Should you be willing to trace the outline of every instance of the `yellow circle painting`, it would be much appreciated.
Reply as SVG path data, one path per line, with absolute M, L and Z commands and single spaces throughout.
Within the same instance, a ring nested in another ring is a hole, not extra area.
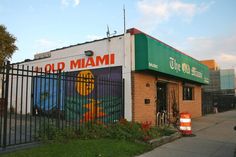
M 77 77 L 77 91 L 80 95 L 84 96 L 88 95 L 93 91 L 94 87 L 94 77 L 91 71 L 90 70 L 87 70 L 79 72 L 78 76 Z

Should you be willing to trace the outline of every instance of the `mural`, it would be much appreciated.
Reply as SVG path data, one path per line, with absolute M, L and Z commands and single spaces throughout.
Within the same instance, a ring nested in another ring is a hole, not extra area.
M 60 79 L 56 78 L 58 76 L 50 76 L 50 75 L 45 78 L 35 77 L 34 84 L 34 92 L 36 93 L 34 99 L 34 110 L 37 110 L 38 114 L 48 114 L 52 116 L 59 107 L 61 114 L 65 120 L 79 122 L 78 123 L 95 121 L 99 123 L 110 123 L 120 119 L 122 115 L 123 111 L 122 98 L 122 67 L 113 67 L 111 68 L 105 68 L 89 70 L 70 72 L 63 73 Z
M 55 112 L 57 109 L 58 108 L 62 108 L 63 96 L 63 83 L 64 82 L 60 81 L 61 85 L 59 86 L 58 84 L 59 82 L 57 78 L 59 76 L 55 75 L 51 75 L 43 76 L 45 75 L 41 75 L 39 76 L 35 76 L 34 79 L 33 87 L 34 91 L 33 90 L 34 102 L 34 106 L 33 108 L 34 114 L 43 114 Z M 60 97 L 57 96 L 60 94 Z M 60 90 L 57 89 L 60 88 Z M 58 92 L 59 90 L 60 92 L 60 93 Z M 60 104 L 59 106 L 57 105 Z

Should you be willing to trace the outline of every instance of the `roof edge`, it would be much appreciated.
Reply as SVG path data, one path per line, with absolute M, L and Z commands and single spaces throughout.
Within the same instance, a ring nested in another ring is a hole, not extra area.
M 189 55 L 171 46 L 156 38 L 152 36 L 147 34 L 148 33 L 143 32 L 138 29 L 134 28 L 130 28 L 132 29 L 128 29 L 127 32 L 128 33 L 132 34 L 130 35 L 143 34 L 161 43 L 168 47 L 169 47 L 180 53 L 193 59 L 199 62 L 201 61 L 197 59 L 196 59 Z

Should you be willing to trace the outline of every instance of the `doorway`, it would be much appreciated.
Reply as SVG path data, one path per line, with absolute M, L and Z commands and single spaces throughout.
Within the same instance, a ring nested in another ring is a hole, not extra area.
M 167 121 L 167 83 L 158 82 L 157 85 L 157 93 L 156 114 L 157 117 L 156 121 L 156 125 L 161 126 L 166 125 Z
M 162 83 L 158 82 L 157 85 L 157 108 L 156 106 L 157 113 L 159 112 L 163 112 L 167 111 L 167 85 L 166 83 Z

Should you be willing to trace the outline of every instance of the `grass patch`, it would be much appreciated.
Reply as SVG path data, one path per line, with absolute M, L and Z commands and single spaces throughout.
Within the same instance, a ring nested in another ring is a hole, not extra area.
M 2 155 L 2 157 L 129 157 L 137 155 L 147 151 L 151 149 L 151 146 L 147 144 L 141 143 L 137 143 L 129 141 L 116 139 L 90 139 L 88 140 L 73 140 L 65 144 L 59 143 L 46 144 L 42 146 L 25 150 L 23 150 L 7 154 Z
M 66 156 L 71 157 L 123 157 L 129 157 L 141 154 L 152 149 L 151 145 L 147 144 L 149 140 L 162 137 L 163 136 L 168 136 L 174 133 L 175 131 L 168 127 L 156 127 L 151 124 L 151 122 L 138 123 L 136 122 L 129 122 L 124 119 L 112 124 L 106 124 L 108 125 L 94 123 L 92 126 L 88 124 L 84 123 L 80 130 L 75 130 L 69 127 L 61 128 L 56 127 L 54 124 L 44 125 L 48 127 L 44 128 L 42 126 L 38 133 L 38 139 L 46 144 L 36 148 L 28 149 L 2 155 L 4 157 L 62 157 Z

